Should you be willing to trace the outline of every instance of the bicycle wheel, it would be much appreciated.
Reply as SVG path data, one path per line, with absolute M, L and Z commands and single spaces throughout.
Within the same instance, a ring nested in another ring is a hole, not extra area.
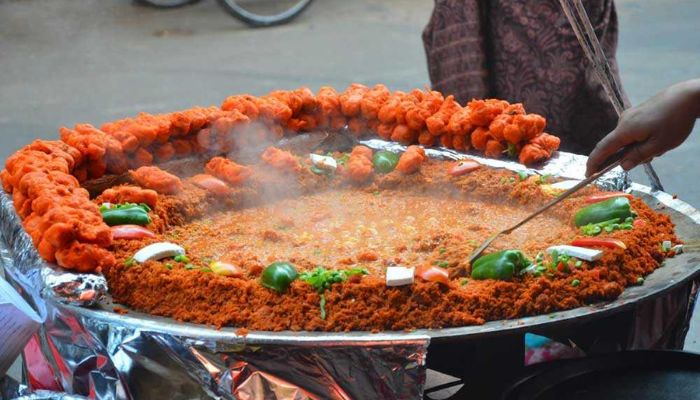
M 283 24 L 291 20 L 297 16 L 308 7 L 312 0 L 218 0 L 221 5 L 232 15 L 238 19 L 253 27 L 262 27 Z
M 175 8 L 194 3 L 200 0 L 136 0 L 136 2 L 149 6 L 159 8 Z

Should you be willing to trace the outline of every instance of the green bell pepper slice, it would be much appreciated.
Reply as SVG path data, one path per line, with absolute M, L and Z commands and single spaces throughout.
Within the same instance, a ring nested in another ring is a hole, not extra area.
M 601 202 L 592 204 L 579 210 L 575 216 L 575 225 L 579 227 L 590 224 L 594 224 L 617 219 L 620 221 L 624 221 L 628 218 L 633 216 L 629 199 L 625 197 L 617 197 Z
M 292 264 L 288 262 L 274 262 L 266 267 L 262 272 L 261 283 L 264 287 L 280 292 L 286 291 L 291 284 L 298 276 L 298 272 Z
M 126 225 L 129 224 L 145 226 L 151 223 L 151 219 L 148 213 L 151 209 L 146 204 L 138 204 L 126 203 L 124 204 L 120 204 L 109 207 L 102 206 L 100 209 L 101 214 L 105 223 L 110 226 Z
M 395 169 L 398 163 L 399 159 L 399 155 L 389 151 L 383 150 L 375 153 L 372 160 L 373 164 L 374 170 L 380 173 L 389 173 Z
M 471 272 L 471 278 L 479 280 L 488 279 L 507 280 L 511 280 L 514 275 L 531 264 L 531 263 L 520 250 L 504 250 L 483 256 L 474 261 Z

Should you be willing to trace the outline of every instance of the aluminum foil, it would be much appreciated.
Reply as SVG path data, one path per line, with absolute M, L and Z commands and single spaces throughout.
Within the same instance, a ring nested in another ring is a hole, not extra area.
M 617 301 L 552 314 L 505 321 L 494 321 L 478 326 L 407 332 L 385 332 L 374 334 L 367 332 L 330 333 L 324 332 L 251 332 L 244 334 L 232 328 L 214 329 L 206 326 L 182 323 L 129 310 L 125 316 L 115 312 L 104 279 L 98 276 L 66 272 L 43 262 L 22 227 L 8 196 L 0 192 L 0 259 L 9 280 L 46 321 L 41 331 L 28 344 L 24 353 L 25 363 L 32 366 L 25 370 L 25 383 L 33 392 L 40 389 L 81 395 L 96 399 L 188 399 L 211 398 L 236 399 L 408 399 L 421 397 L 425 380 L 426 354 L 431 340 L 463 340 L 531 329 L 608 313 L 634 305 L 636 301 L 667 293 L 698 274 L 697 257 L 680 257 L 650 276 L 647 284 L 627 290 Z M 560 152 L 542 167 L 530 169 L 513 162 L 486 159 L 443 149 L 428 149 L 428 156 L 451 159 L 471 158 L 489 166 L 536 174 L 548 174 L 568 179 L 582 179 L 585 158 Z M 612 172 L 598 183 L 610 190 L 640 190 L 654 200 L 689 217 L 694 227 L 700 220 L 697 210 L 665 194 L 649 192 L 644 186 L 629 187 L 625 174 L 620 170 Z M 365 141 L 370 147 L 402 150 L 402 146 L 378 140 Z
M 468 154 L 445 148 L 429 148 L 425 150 L 427 156 L 438 159 L 457 160 L 471 159 L 489 167 L 506 169 L 516 172 L 524 172 L 530 175 L 547 175 L 567 180 L 584 180 L 585 176 L 587 157 L 571 153 L 561 152 L 554 152 L 551 158 L 544 163 L 533 167 L 527 167 L 514 161 L 499 159 L 486 158 L 478 155 Z M 627 174 L 622 168 L 617 167 L 598 179 L 596 183 L 601 189 L 611 191 L 624 191 L 630 189 L 630 182 Z M 376 150 L 387 150 L 397 152 L 404 152 L 407 147 L 395 142 L 390 142 L 379 139 L 371 139 L 360 142 L 365 145 Z

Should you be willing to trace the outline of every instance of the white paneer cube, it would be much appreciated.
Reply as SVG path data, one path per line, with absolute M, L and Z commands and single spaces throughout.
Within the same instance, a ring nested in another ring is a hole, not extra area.
M 664 240 L 661 246 L 664 251 L 668 251 L 671 250 L 672 246 L 672 242 L 669 240 Z
M 157 242 L 149 245 L 141 249 L 134 254 L 133 258 L 136 262 L 141 263 L 148 261 L 153 261 L 185 254 L 185 250 L 181 246 L 168 242 Z
M 586 261 L 596 261 L 600 259 L 603 255 L 603 251 L 599 250 L 580 247 L 568 245 L 560 245 L 556 246 L 548 247 L 547 252 L 550 253 L 556 251 L 560 254 L 563 254 L 568 256 L 573 257 Z
M 411 285 L 414 281 L 415 267 L 391 266 L 386 269 L 386 285 L 390 287 L 396 286 Z
M 333 170 L 337 169 L 337 162 L 333 157 L 314 154 L 310 154 L 310 159 L 313 165 L 318 168 L 326 170 Z

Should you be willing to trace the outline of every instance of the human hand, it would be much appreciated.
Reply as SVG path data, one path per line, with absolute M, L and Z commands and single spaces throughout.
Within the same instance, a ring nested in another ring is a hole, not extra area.
M 700 79 L 696 79 L 679 83 L 666 89 L 640 105 L 626 110 L 621 116 L 616 128 L 599 142 L 588 157 L 586 177 L 591 175 L 603 167 L 602 163 L 609 157 L 621 149 L 627 149 L 621 164 L 625 170 L 629 170 L 642 163 L 648 162 L 654 157 L 659 156 L 683 143 L 692 131 L 695 121 L 700 115 Z

